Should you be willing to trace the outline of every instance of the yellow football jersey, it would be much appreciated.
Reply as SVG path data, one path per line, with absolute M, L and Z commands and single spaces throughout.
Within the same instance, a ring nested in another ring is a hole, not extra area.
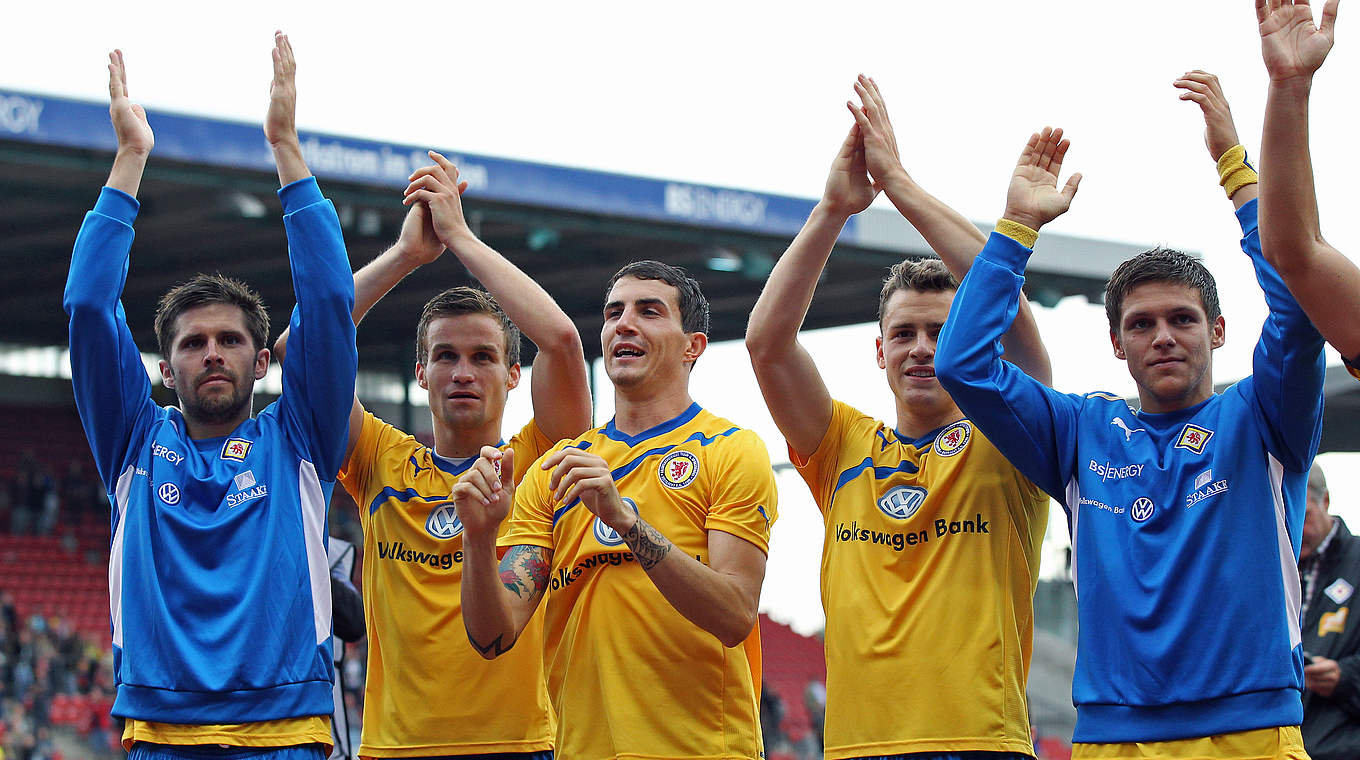
M 407 434 L 366 412 L 359 441 L 338 477 L 357 503 L 364 532 L 363 594 L 369 649 L 360 755 L 367 757 L 405 757 L 453 754 L 528 752 L 552 749 L 555 726 L 547 698 L 542 655 L 542 614 L 533 616 L 516 648 L 489 663 L 469 645 L 461 615 L 462 525 L 448 497 L 454 484 L 475 459 L 455 466 Z M 517 479 L 552 444 L 532 421 L 503 447 L 514 449 Z
M 552 549 L 551 580 L 546 595 L 545 653 L 551 697 L 559 718 L 558 755 L 579 760 L 614 758 L 755 758 L 763 752 L 758 717 L 760 674 L 759 631 L 754 630 L 743 644 L 730 649 L 676 611 L 655 586 L 619 536 L 578 501 L 566 505 L 554 503 L 547 472 L 534 465 L 518 487 L 509 530 L 500 537 L 500 546 L 531 545 Z M 709 564 L 708 530 L 729 533 L 768 551 L 769 528 L 776 516 L 776 490 L 767 450 L 759 437 L 693 404 L 678 417 L 634 436 L 626 436 L 609 424 L 553 448 L 572 446 L 597 454 L 610 464 L 620 496 L 679 550 Z
M 825 537 L 821 568 L 821 591 L 826 614 L 827 702 L 824 733 L 827 759 L 923 752 L 992 751 L 1033 754 L 1025 694 L 1032 647 L 1032 605 L 1048 511 L 1048 497 L 1020 473 L 965 419 L 918 440 L 905 439 L 884 424 L 837 400 L 826 436 L 805 463 L 790 455 L 824 516 Z

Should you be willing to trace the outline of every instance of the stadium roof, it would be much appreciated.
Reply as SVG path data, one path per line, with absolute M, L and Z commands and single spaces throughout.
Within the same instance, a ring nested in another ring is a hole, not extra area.
M 651 257 L 686 267 L 701 281 L 713 307 L 713 340 L 739 339 L 766 274 L 813 207 L 814 200 L 509 160 L 445 150 L 469 183 L 464 206 L 477 234 L 544 285 L 578 324 L 588 356 L 597 354 L 603 284 L 624 262 Z M 169 285 L 200 271 L 221 271 L 252 283 L 270 304 L 276 333 L 293 303 L 272 159 L 259 125 L 152 112 L 157 144 L 139 194 L 142 205 L 124 302 L 138 345 L 153 352 L 152 316 L 156 299 Z M 0 342 L 60 346 L 67 341 L 60 299 L 75 231 L 106 177 L 115 145 L 106 105 L 0 90 L 0 263 L 11 286 L 0 291 Z M 395 239 L 405 210 L 399 199 L 411 171 L 429 162 L 423 148 L 303 132 L 305 158 L 340 212 L 352 263 L 357 268 Z M 884 268 L 904 257 L 931 255 L 920 235 L 892 210 L 871 209 L 849 221 L 822 281 L 805 326 L 814 328 L 873 321 Z M 421 304 L 440 289 L 470 280 L 451 254 L 401 284 L 366 319 L 359 332 L 361 362 L 369 370 L 394 371 L 411 360 L 410 336 Z M 1097 299 L 1112 266 L 1137 250 L 1132 246 L 1047 234 L 1031 268 L 1030 295 L 1048 303 L 1079 293 Z

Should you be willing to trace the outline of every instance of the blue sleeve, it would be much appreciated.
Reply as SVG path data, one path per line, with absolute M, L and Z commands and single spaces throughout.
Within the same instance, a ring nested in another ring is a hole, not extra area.
M 138 202 L 128 194 L 105 186 L 93 210 L 87 213 L 76 239 L 62 303 L 69 318 L 68 328 L 73 391 L 79 414 L 101 478 L 108 492 L 112 492 L 128 456 L 128 449 L 138 426 L 149 421 L 156 407 L 150 396 L 150 382 L 127 324 L 120 297 L 126 281 Z
M 1056 392 L 1002 359 L 1001 336 L 1009 329 L 1018 311 L 1024 269 L 1032 251 L 1009 237 L 993 232 L 960 285 L 939 340 L 935 362 L 939 380 L 959 407 L 1019 471 L 1064 505 L 1065 491 L 1073 469 L 1079 399 Z
M 1250 258 L 1269 310 L 1253 355 L 1253 370 L 1249 385 L 1256 417 L 1266 434 L 1266 442 L 1271 454 L 1293 472 L 1306 471 L 1315 455 L 1321 436 L 1325 366 L 1323 339 L 1273 268 L 1262 255 L 1257 224 L 1258 200 L 1252 200 L 1236 211 L 1244 234 L 1241 245 Z
M 323 480 L 334 480 L 342 464 L 346 446 L 350 410 L 354 396 L 357 354 L 352 313 L 354 298 L 353 278 L 338 217 L 332 203 L 323 197 L 313 176 L 280 188 L 296 304 L 290 320 L 288 348 L 282 369 L 282 392 L 279 404 L 285 423 L 293 438 L 302 446 Z

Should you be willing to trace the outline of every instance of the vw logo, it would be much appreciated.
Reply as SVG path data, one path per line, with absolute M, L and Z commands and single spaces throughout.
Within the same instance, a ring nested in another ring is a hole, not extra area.
M 926 489 L 915 486 L 898 486 L 891 489 L 877 500 L 878 507 L 886 515 L 897 520 L 906 520 L 912 517 L 921 507 L 928 493 Z
M 1134 501 L 1130 509 L 1130 515 L 1135 522 L 1142 523 L 1148 520 L 1153 516 L 1155 509 L 1153 502 L 1148 497 L 1140 497 Z
M 593 532 L 594 536 L 599 543 L 608 547 L 617 546 L 623 543 L 622 539 L 615 530 L 607 525 L 598 517 L 596 517 L 593 524 Z M 638 507 L 633 499 L 626 497 L 620 497 L 624 504 L 629 507 L 636 513 L 638 513 Z
M 177 486 L 172 483 L 166 483 L 161 484 L 158 489 L 157 494 L 161 501 L 170 506 L 176 505 L 180 499 L 180 492 Z
M 438 539 L 450 539 L 460 534 L 464 528 L 452 502 L 447 502 L 435 506 L 432 510 L 427 519 L 425 526 L 427 533 Z

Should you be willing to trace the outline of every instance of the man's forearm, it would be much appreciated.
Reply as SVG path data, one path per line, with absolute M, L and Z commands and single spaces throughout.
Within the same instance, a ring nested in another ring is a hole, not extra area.
M 678 550 L 664 535 L 638 517 L 632 526 L 620 534 L 639 564 L 669 603 L 688 620 L 713 635 L 727 647 L 738 646 L 750 633 L 756 621 L 758 598 L 749 599 L 735 579 L 728 577 Z
M 494 296 L 504 312 L 540 350 L 551 350 L 566 333 L 576 334 L 575 326 L 549 294 L 529 276 L 469 231 L 450 241 L 449 249 L 478 281 Z
M 1296 265 L 1298 258 L 1310 255 L 1314 246 L 1322 243 L 1308 140 L 1311 78 L 1298 77 L 1284 82 L 1270 82 L 1262 136 L 1261 191 L 1262 243 L 1267 257 L 1277 269 Z
M 469 642 L 485 659 L 492 659 L 510 650 L 519 636 L 512 613 L 505 597 L 510 591 L 505 588 L 499 575 L 494 536 L 482 537 L 469 536 L 465 532 L 463 573 L 460 590 L 463 618 Z
M 793 348 L 804 318 L 811 304 L 817 283 L 839 236 L 849 216 L 819 203 L 813 210 L 805 224 L 775 265 L 751 313 L 747 329 L 746 345 L 754 357 L 767 350 L 779 351 Z
M 295 138 L 281 141 L 270 145 L 276 165 L 281 187 L 305 178 L 312 175 L 304 160 L 299 141 Z
M 904 170 L 893 174 L 882 183 L 885 193 L 897 209 L 922 236 L 955 276 L 961 280 L 986 241 L 986 235 L 966 218 L 921 188 Z
M 121 148 L 116 154 L 106 186 L 122 191 L 135 198 L 138 192 L 148 157 L 147 154 Z

